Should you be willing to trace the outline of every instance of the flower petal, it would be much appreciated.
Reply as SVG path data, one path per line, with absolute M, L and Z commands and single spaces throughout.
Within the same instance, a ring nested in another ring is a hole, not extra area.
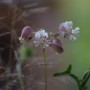
M 64 27 L 64 23 L 61 23 L 59 27 L 59 31 L 62 32 L 66 32 L 66 28 Z
M 35 33 L 35 38 L 40 38 L 41 36 L 39 31 Z
M 62 44 L 61 46 L 61 41 L 58 39 L 54 39 L 51 45 L 52 48 L 58 53 L 62 53 L 63 51 Z
M 72 21 L 66 21 L 64 24 L 65 27 L 69 29 L 72 29 L 73 24 Z
M 76 36 L 72 35 L 70 35 L 69 39 L 72 40 L 76 40 L 77 39 Z
M 73 30 L 72 29 L 72 34 L 77 35 L 80 33 L 80 29 L 81 28 L 77 27 Z

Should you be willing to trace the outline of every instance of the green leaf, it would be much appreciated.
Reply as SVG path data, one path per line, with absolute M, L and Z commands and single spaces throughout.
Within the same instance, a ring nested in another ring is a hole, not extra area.
M 80 81 L 78 77 L 77 76 L 73 74 L 69 74 L 76 82 L 79 88 L 79 90 L 82 90 L 80 85 Z
M 56 73 L 52 76 L 59 76 L 63 75 L 70 74 L 72 69 L 72 65 L 70 64 L 67 69 L 63 72 L 57 73 Z
M 84 74 L 81 84 L 82 87 L 86 87 L 85 86 L 88 81 L 90 77 L 90 70 L 89 70 Z
M 88 78 L 86 77 L 90 75 L 90 70 L 89 70 L 86 72 L 85 73 L 83 77 L 83 79 L 84 79 Z
M 66 71 L 67 73 L 71 73 L 72 67 L 72 65 L 70 64 L 67 69 Z
M 60 72 L 62 73 L 56 73 L 52 76 L 57 76 L 66 75 L 68 73 L 64 72 Z

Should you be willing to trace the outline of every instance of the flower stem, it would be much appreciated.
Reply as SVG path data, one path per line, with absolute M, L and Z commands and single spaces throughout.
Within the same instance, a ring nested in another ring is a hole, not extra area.
M 43 52 L 44 62 L 45 68 L 44 66 L 45 70 L 45 90 L 47 90 L 47 72 L 46 59 L 46 52 L 45 48 L 43 48 Z
M 17 72 L 20 85 L 21 90 L 24 90 L 24 85 L 22 72 L 21 68 L 21 64 L 17 64 L 16 67 Z

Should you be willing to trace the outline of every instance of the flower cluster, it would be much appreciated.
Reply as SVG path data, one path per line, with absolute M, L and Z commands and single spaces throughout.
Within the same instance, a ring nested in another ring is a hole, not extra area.
M 77 39 L 76 36 L 78 36 L 80 32 L 79 30 L 81 29 L 78 27 L 77 27 L 74 29 L 73 30 L 73 25 L 72 21 L 67 21 L 69 22 L 61 23 L 59 27 L 59 32 L 55 34 L 46 32 L 44 29 L 40 29 L 39 31 L 35 32 L 34 33 L 32 28 L 28 26 L 24 27 L 21 33 L 21 35 L 19 39 L 22 44 L 23 42 L 33 38 L 33 43 L 36 47 L 41 46 L 42 48 L 51 47 L 58 53 L 62 53 L 63 51 L 62 44 L 59 38 L 57 37 L 60 35 L 64 37 L 65 38 L 69 38 L 71 40 L 76 40 Z
M 73 28 L 73 24 L 72 21 L 67 21 L 69 22 L 66 21 L 65 23 L 61 23 L 59 27 L 59 31 L 62 36 L 66 38 L 69 38 L 71 40 L 76 40 L 77 39 L 76 36 L 78 36 L 80 32 L 80 28 L 78 27 L 77 26 L 74 30 Z
M 37 47 L 38 46 L 41 44 L 43 47 L 48 47 L 49 45 L 48 34 L 49 33 L 45 32 L 45 30 L 41 29 L 41 30 L 36 32 L 35 35 L 34 45 Z

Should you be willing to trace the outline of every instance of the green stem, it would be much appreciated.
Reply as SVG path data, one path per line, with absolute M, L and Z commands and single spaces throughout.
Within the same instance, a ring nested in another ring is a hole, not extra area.
M 45 67 L 45 90 L 47 90 L 47 72 L 46 59 L 46 51 L 44 47 L 43 50 L 43 54 Z
M 24 90 L 24 85 L 22 72 L 21 68 L 21 64 L 19 63 L 17 63 L 16 68 L 17 72 L 20 85 L 21 89 L 22 90 Z

